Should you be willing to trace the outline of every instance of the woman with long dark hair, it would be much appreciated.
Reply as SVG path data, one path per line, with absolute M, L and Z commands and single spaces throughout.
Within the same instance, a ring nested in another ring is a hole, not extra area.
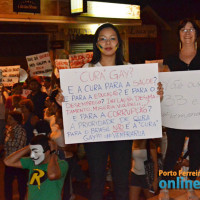
M 131 166 L 131 162 L 132 140 L 127 140 L 125 141 L 115 141 L 101 142 L 85 143 L 84 145 L 88 161 L 91 181 L 90 200 L 102 200 L 103 198 L 104 186 L 106 174 L 106 166 L 108 158 L 108 154 L 110 157 L 111 164 L 112 170 L 112 175 L 114 186 L 115 196 L 116 200 L 129 200 L 129 186 L 128 182 L 129 172 Z M 93 49 L 93 58 L 91 62 L 84 65 L 83 67 L 104 67 L 109 66 L 122 65 L 126 64 L 123 56 L 122 41 L 119 33 L 116 27 L 109 23 L 107 23 L 100 26 L 97 30 L 94 36 Z M 162 85 L 159 83 L 159 90 L 158 94 L 163 95 Z
M 118 30 L 116 27 L 109 23 L 105 23 L 107 24 L 104 24 L 98 28 L 94 36 L 93 45 L 93 57 L 90 63 L 95 64 L 97 64 L 99 61 L 102 65 L 103 66 L 107 66 L 103 64 L 106 60 L 106 62 L 108 61 L 107 59 L 105 60 L 105 57 L 110 57 L 110 58 L 112 61 L 112 65 L 121 65 L 125 64 L 123 53 L 123 41 L 122 41 Z M 112 30 L 111 36 L 108 40 L 101 32 L 103 29 Z M 109 41 L 110 45 L 106 45 Z M 83 67 L 87 67 L 87 63 L 86 65 Z M 112 55 L 112 60 L 111 58 Z
M 131 153 L 132 141 L 112 141 L 110 142 L 101 142 L 87 143 L 83 146 L 85 146 L 86 154 L 88 159 L 90 174 L 91 181 L 90 200 L 102 200 L 103 196 L 105 180 L 108 155 L 110 156 L 111 163 L 112 169 L 112 173 L 115 191 L 116 200 L 128 200 L 129 189 L 128 184 L 128 177 L 131 164 Z M 93 49 L 93 57 L 92 61 L 84 66 L 82 67 L 101 67 L 119 65 L 123 65 L 124 63 L 122 44 L 122 41 L 119 33 L 116 27 L 111 24 L 107 23 L 99 27 L 96 32 L 94 36 Z

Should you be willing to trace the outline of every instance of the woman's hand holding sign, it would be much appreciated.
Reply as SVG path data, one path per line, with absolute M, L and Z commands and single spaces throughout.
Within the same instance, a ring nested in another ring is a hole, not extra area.
M 161 82 L 158 82 L 157 85 L 158 86 L 157 89 L 157 93 L 160 97 L 161 102 L 162 101 L 164 92 L 164 90 Z

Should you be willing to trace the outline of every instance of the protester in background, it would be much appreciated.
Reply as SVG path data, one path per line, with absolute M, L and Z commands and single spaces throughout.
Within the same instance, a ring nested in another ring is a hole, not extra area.
M 44 110 L 44 120 L 46 118 L 49 122 L 48 118 L 52 116 L 52 115 L 50 110 L 52 102 L 51 101 L 49 95 L 47 98 L 46 96 L 45 102 L 45 106 L 46 108 Z
M 60 79 L 59 78 L 55 79 L 55 90 L 54 88 L 51 94 L 51 96 L 55 97 L 58 93 L 60 89 Z
M 46 108 L 44 110 L 44 119 L 47 120 L 50 124 L 50 128 L 51 126 L 52 131 L 56 130 L 58 127 L 55 122 L 55 113 L 53 105 L 52 107 L 53 101 L 56 99 L 52 97 L 52 94 L 51 96 L 46 98 L 45 103 Z
M 60 108 L 56 110 L 55 113 L 55 122 L 57 125 L 57 130 L 52 132 L 50 136 L 52 140 L 53 139 L 56 142 L 59 147 L 63 147 L 64 148 L 65 146 L 64 135 L 62 114 L 62 109 Z
M 53 116 L 52 120 L 50 124 L 51 130 L 52 131 L 50 137 L 53 141 L 55 141 L 59 148 L 59 158 L 61 159 L 65 159 L 64 149 L 63 149 L 65 146 L 64 136 L 64 132 L 60 129 L 58 124 L 56 122 L 56 112 L 60 110 L 61 110 L 62 113 L 62 111 L 61 107 L 57 104 L 56 100 L 54 98 L 54 102 L 52 102 L 51 111 L 53 115 Z
M 8 114 L 8 113 L 14 109 L 12 103 L 12 95 L 20 95 L 21 97 L 22 93 L 22 83 L 15 83 L 12 88 L 11 92 L 11 96 L 10 96 L 6 99 L 5 106 L 5 110 L 6 108 L 5 113 L 6 119 Z M 22 98 L 24 98 L 23 96 Z
M 42 92 L 44 92 L 49 96 L 50 96 L 52 92 L 51 81 L 51 77 L 44 77 L 44 82 L 42 88 Z
M 36 78 L 32 78 L 29 82 L 29 89 L 33 91 L 26 97 L 29 99 L 31 99 L 34 105 L 34 113 L 40 118 L 38 119 L 43 119 L 43 111 L 45 107 L 45 100 L 47 96 L 47 94 L 43 92 L 41 92 L 41 85 L 38 79 L 35 77 Z
M 23 83 L 22 88 L 26 90 L 27 88 L 28 90 L 28 79 L 26 79 Z
M 146 199 L 150 198 L 154 196 L 158 189 L 158 170 L 157 151 L 156 146 L 153 142 L 152 140 L 148 140 L 144 139 L 142 140 L 137 140 L 133 141 L 132 152 L 132 159 L 133 157 L 132 164 L 131 174 L 130 189 L 130 200 L 138 200 L 140 199 L 140 195 L 143 191 Z M 152 159 L 154 163 L 154 179 L 152 191 L 150 192 L 146 178 L 144 162 L 145 161 L 147 160 L 147 142 L 149 142 L 150 154 Z
M 60 79 L 59 78 L 55 80 L 55 88 L 52 92 L 50 96 L 50 100 L 53 101 L 57 100 L 56 101 L 60 106 L 62 106 L 62 102 L 63 98 L 62 92 L 60 88 Z
M 67 162 L 63 160 L 59 160 L 57 156 L 57 146 L 54 141 L 49 140 L 47 136 L 39 135 L 34 137 L 31 141 L 30 145 L 27 146 L 12 154 L 5 159 L 4 162 L 7 166 L 14 167 L 22 169 L 29 169 L 28 194 L 28 200 L 46 200 L 44 199 L 53 200 L 61 200 L 61 196 L 64 180 L 67 173 L 68 167 Z M 30 153 L 30 158 L 22 158 L 25 156 Z
M 8 114 L 7 123 L 8 127 L 5 134 L 5 140 L 4 144 L 5 156 L 7 157 L 13 153 L 14 152 L 22 148 L 26 145 L 26 133 L 25 129 L 22 128 L 22 114 L 17 111 L 13 111 Z M 7 166 L 5 167 L 4 180 L 5 186 L 4 184 L 5 199 L 8 200 L 12 200 L 13 198 L 13 192 L 12 187 L 15 177 L 17 177 L 18 185 L 18 189 L 20 198 L 18 199 L 23 200 L 24 200 L 26 193 L 26 186 L 27 180 L 26 171 L 19 169 Z
M 197 38 L 199 35 L 199 28 L 194 20 L 188 19 L 184 19 L 179 23 L 178 30 L 178 34 L 180 42 L 180 50 L 177 54 L 170 56 L 164 60 L 164 64 L 169 66 L 170 71 L 181 71 L 196 70 L 200 70 L 200 52 L 197 48 Z M 168 142 L 166 155 L 164 163 L 164 171 L 172 171 L 174 168 L 177 161 L 181 154 L 184 145 L 185 137 L 189 135 L 189 143 L 188 147 L 190 160 L 189 161 L 189 171 L 195 171 L 199 169 L 200 165 L 200 130 L 183 130 L 168 128 L 166 128 Z M 189 191 L 189 195 L 194 199 L 196 198 L 194 191 Z M 195 180 L 197 176 L 189 176 L 190 180 Z M 162 177 L 165 178 L 170 178 L 168 177 Z
M 41 134 L 44 135 L 49 136 L 51 134 L 51 130 L 49 122 L 46 120 L 40 120 L 35 124 L 33 132 L 34 134 L 34 136 L 41 135 Z
M 51 96 L 50 97 L 51 102 L 51 106 L 49 110 L 51 111 L 49 112 L 53 115 L 49 118 L 51 119 L 50 124 L 52 132 L 55 132 L 58 128 L 58 126 L 55 121 L 55 115 L 57 111 L 57 110 L 61 109 L 61 105 L 59 105 L 56 99 L 56 95 L 54 94 L 57 94 L 52 92 Z
M 131 165 L 131 157 L 132 141 L 126 141 L 117 141 L 101 142 L 97 142 L 85 143 L 85 148 L 88 161 L 90 174 L 91 182 L 90 200 L 102 200 L 103 198 L 104 187 L 106 174 L 106 168 L 108 156 L 109 154 L 110 156 L 115 195 L 116 200 L 129 200 L 129 186 L 128 182 L 129 172 Z M 124 61 L 122 46 L 122 41 L 120 37 L 119 33 L 116 27 L 111 24 L 107 23 L 100 26 L 97 30 L 94 36 L 93 49 L 93 57 L 91 63 L 86 64 L 82 67 L 104 67 L 109 66 L 122 65 L 126 64 Z M 163 89 L 160 83 L 158 89 L 158 94 L 163 95 Z
M 13 95 L 12 97 L 12 101 L 13 111 L 17 111 L 21 112 L 20 104 L 18 103 L 22 100 L 22 96 L 20 95 Z
M 2 146 L 4 142 L 4 134 L 3 134 L 4 132 L 6 123 L 5 118 L 5 104 L 7 97 L 8 99 L 8 94 L 5 89 L 3 85 L 0 85 L 0 157 L 1 157 L 3 150 L 3 146 Z
M 36 123 L 37 123 L 39 119 L 38 116 L 37 116 L 32 112 L 34 111 L 34 107 L 33 102 L 29 99 L 23 99 L 25 100 L 21 100 L 19 104 L 20 104 L 21 111 L 23 116 L 23 126 L 26 131 L 27 140 L 26 144 L 29 144 L 34 135 L 33 132 L 34 127 Z
M 54 132 L 51 133 L 50 138 L 55 141 L 60 148 L 64 153 L 64 159 L 68 162 L 69 166 L 68 172 L 66 177 L 65 180 L 63 190 L 63 200 L 72 200 L 73 197 L 74 199 L 73 190 L 71 176 L 72 168 L 73 170 L 73 165 L 75 162 L 75 160 L 74 155 L 77 149 L 77 144 L 65 144 L 64 138 L 63 121 L 62 113 L 62 109 L 58 109 L 56 112 L 55 116 L 56 118 L 56 124 L 58 125 L 58 129 Z

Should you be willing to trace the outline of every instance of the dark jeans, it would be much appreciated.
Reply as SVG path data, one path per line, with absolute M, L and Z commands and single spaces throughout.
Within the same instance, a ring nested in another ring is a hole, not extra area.
M 18 168 L 10 167 L 5 166 L 4 181 L 4 186 L 5 200 L 12 200 L 13 198 L 13 194 L 12 185 L 15 178 L 16 177 L 18 182 L 19 200 L 24 200 L 25 198 L 27 187 L 28 176 L 27 170 L 22 169 Z
M 131 159 L 132 141 L 114 141 L 112 142 L 105 142 L 87 143 L 84 145 L 88 161 L 91 181 L 90 200 L 102 200 L 103 198 L 104 189 L 106 173 L 107 159 L 108 161 L 108 155 L 110 156 L 112 172 L 112 175 L 116 200 L 129 200 L 129 183 L 128 178 L 131 165 Z
M 73 161 L 74 157 L 70 157 L 72 158 L 68 158 L 64 159 L 68 162 L 68 168 L 69 166 L 67 174 L 65 178 L 63 189 L 63 200 L 70 200 L 72 193 L 71 194 L 72 190 L 71 192 L 72 188 L 71 190 L 72 186 L 71 177 L 71 173 L 73 165 Z
M 169 171 L 174 170 L 174 168 L 179 157 L 180 157 L 183 150 L 184 143 L 186 135 L 187 136 L 189 136 L 188 153 L 189 151 L 189 171 L 194 171 L 199 170 L 200 164 L 200 130 L 183 130 L 173 129 L 167 128 L 167 137 L 168 143 L 166 155 L 164 162 L 164 171 Z M 188 176 L 190 180 L 195 180 L 197 176 Z M 163 179 L 168 179 L 171 177 L 163 177 Z

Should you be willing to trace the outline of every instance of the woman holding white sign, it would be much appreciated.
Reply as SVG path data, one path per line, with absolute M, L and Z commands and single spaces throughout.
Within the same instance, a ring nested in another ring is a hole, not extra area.
M 103 198 L 104 187 L 106 174 L 106 167 L 108 156 L 109 154 L 112 168 L 112 175 L 114 186 L 116 200 L 129 200 L 129 186 L 128 182 L 129 172 L 131 165 L 131 161 L 132 141 L 110 141 L 108 142 L 103 142 L 85 143 L 85 148 L 89 165 L 91 183 L 90 200 L 102 200 Z M 119 33 L 116 27 L 111 24 L 107 23 L 100 26 L 97 30 L 94 36 L 93 49 L 93 57 L 91 63 L 86 64 L 82 67 L 104 67 L 109 66 L 122 65 L 126 64 L 124 61 L 122 46 L 122 41 Z M 160 83 L 158 89 L 159 90 L 158 94 L 162 96 L 163 92 L 162 86 Z
M 181 21 L 178 27 L 178 34 L 180 42 L 180 51 L 176 55 L 170 56 L 164 60 L 164 64 L 169 66 L 170 71 L 181 71 L 196 70 L 200 70 L 200 53 L 197 49 L 197 38 L 199 35 L 199 28 L 194 20 L 186 19 Z M 189 166 L 189 171 L 195 171 L 199 169 L 200 163 L 200 145 L 199 147 L 200 141 L 200 130 L 181 130 L 177 129 L 167 128 L 168 145 L 164 165 L 164 171 L 171 171 L 174 169 L 176 162 L 180 156 L 182 152 L 184 144 L 185 139 L 186 135 L 190 137 L 188 146 L 189 150 L 190 163 Z M 197 176 L 189 176 L 190 180 L 195 180 Z

